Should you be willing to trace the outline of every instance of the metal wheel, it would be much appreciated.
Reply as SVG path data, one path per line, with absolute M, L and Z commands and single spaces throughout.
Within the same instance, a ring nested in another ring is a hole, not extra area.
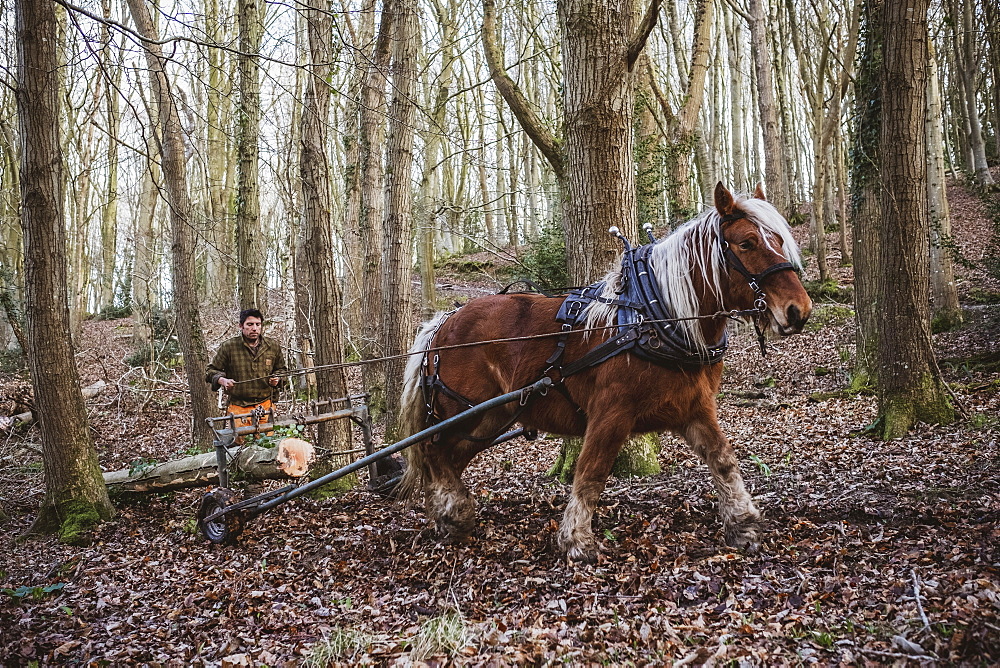
M 219 511 L 224 511 L 233 501 L 236 495 L 231 490 L 224 488 L 217 488 L 204 496 L 197 514 L 199 528 L 206 539 L 215 544 L 234 544 L 244 527 L 242 513 L 238 510 L 227 512 L 210 520 L 205 520 Z

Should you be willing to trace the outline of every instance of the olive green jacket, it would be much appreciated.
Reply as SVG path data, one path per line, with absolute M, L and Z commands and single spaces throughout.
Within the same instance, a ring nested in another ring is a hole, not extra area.
M 222 378 L 230 378 L 238 382 L 229 391 L 230 403 L 242 406 L 250 406 L 271 398 L 278 390 L 267 382 L 268 377 L 287 371 L 287 367 L 280 346 L 276 341 L 263 336 L 256 350 L 246 346 L 242 334 L 223 342 L 208 367 L 205 378 L 206 382 L 211 384 L 213 392 L 219 389 L 218 381 Z

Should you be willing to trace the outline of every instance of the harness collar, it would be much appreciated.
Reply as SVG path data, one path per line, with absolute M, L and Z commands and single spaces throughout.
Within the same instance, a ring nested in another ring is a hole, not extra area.
M 653 275 L 650 259 L 653 248 L 652 242 L 633 249 L 624 237 L 620 237 L 625 245 L 617 297 L 611 300 L 601 296 L 605 287 L 604 280 L 584 288 L 572 290 L 561 306 L 556 318 L 567 330 L 582 322 L 585 309 L 593 300 L 617 306 L 616 320 L 617 334 L 562 369 L 563 377 L 599 363 L 628 349 L 642 359 L 663 366 L 691 365 L 696 366 L 710 365 L 722 360 L 728 345 L 728 334 L 724 332 L 719 342 L 702 349 L 692 344 L 677 321 L 675 313 Z

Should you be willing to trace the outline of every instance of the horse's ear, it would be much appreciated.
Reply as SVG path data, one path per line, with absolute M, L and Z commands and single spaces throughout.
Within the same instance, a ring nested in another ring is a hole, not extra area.
M 755 190 L 753 194 L 753 198 L 754 198 L 766 201 L 766 197 L 763 188 L 762 182 L 758 182 L 756 186 Z
M 730 191 L 719 181 L 715 188 L 714 194 L 715 206 L 720 216 L 726 216 L 732 213 L 735 208 L 735 201 Z

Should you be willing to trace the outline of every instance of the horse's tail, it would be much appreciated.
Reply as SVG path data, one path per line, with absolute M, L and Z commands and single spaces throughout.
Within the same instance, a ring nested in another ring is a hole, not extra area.
M 423 325 L 409 350 L 410 354 L 405 368 L 400 403 L 400 436 L 407 437 L 426 427 L 426 408 L 424 400 L 423 390 L 420 385 L 421 371 L 425 356 L 421 354 L 415 354 L 429 349 L 437 331 L 451 313 L 441 312 Z M 396 497 L 400 499 L 412 498 L 422 486 L 423 470 L 423 454 L 419 443 L 404 452 L 408 462 L 402 478 L 396 490 Z

